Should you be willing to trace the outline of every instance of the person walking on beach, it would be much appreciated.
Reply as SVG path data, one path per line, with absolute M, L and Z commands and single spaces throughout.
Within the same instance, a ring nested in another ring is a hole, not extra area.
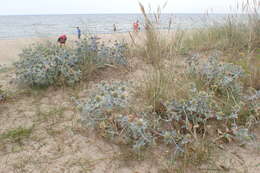
M 116 26 L 117 25 L 113 24 L 113 31 L 116 32 L 117 30 Z
M 64 46 L 67 40 L 67 36 L 66 35 L 62 35 L 58 38 L 57 42 L 61 43 L 60 44 L 60 46 L 61 48 L 63 44 Z
M 79 27 L 76 27 L 77 31 L 78 40 L 79 39 L 81 38 L 81 31 Z

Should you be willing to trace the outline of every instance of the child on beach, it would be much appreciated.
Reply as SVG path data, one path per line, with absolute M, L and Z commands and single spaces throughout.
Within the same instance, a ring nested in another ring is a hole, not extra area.
M 63 44 L 64 46 L 67 40 L 67 36 L 65 35 L 61 35 L 58 39 L 57 41 L 60 43 L 60 47 L 62 47 Z

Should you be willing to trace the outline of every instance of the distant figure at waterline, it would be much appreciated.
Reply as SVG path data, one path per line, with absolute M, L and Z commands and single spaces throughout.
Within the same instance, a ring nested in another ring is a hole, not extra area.
M 116 32 L 117 30 L 116 26 L 117 25 L 113 24 L 113 31 Z

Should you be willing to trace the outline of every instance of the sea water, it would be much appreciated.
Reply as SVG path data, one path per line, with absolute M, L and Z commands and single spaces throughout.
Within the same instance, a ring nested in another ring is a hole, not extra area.
M 0 39 L 12 39 L 28 37 L 39 37 L 58 36 L 62 34 L 76 34 L 76 27 L 79 26 L 84 34 L 100 34 L 113 33 L 113 24 L 115 24 L 117 28 L 117 32 L 128 32 L 133 30 L 133 22 L 139 20 L 141 29 L 145 28 L 144 27 L 143 17 L 142 14 L 77 14 L 73 15 L 22 15 L 0 16 Z M 160 14 L 160 29 L 174 29 L 179 28 L 183 29 L 201 27 L 212 22 L 221 21 L 225 16 L 225 14 L 203 15 L 205 14 Z M 152 14 L 150 17 L 153 18 Z

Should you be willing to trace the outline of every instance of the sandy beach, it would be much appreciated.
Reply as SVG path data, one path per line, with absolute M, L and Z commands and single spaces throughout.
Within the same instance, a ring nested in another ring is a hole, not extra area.
M 0 50 L 1 48 L 0 55 L 0 64 L 3 65 L 9 66 L 13 63 L 19 59 L 19 55 L 22 51 L 22 50 L 28 46 L 33 43 L 42 42 L 49 40 L 50 40 L 54 42 L 58 39 L 55 37 L 45 37 L 41 38 L 39 37 L 36 37 L 32 38 L 21 38 L 9 40 L 0 40 Z M 107 42 L 117 40 L 121 41 L 125 40 L 126 41 L 130 39 L 129 34 L 130 33 L 116 33 L 112 34 L 100 34 L 96 36 L 101 38 L 101 41 Z M 73 43 L 73 42 L 77 40 L 76 36 L 74 35 L 69 35 L 68 38 L 67 44 Z

